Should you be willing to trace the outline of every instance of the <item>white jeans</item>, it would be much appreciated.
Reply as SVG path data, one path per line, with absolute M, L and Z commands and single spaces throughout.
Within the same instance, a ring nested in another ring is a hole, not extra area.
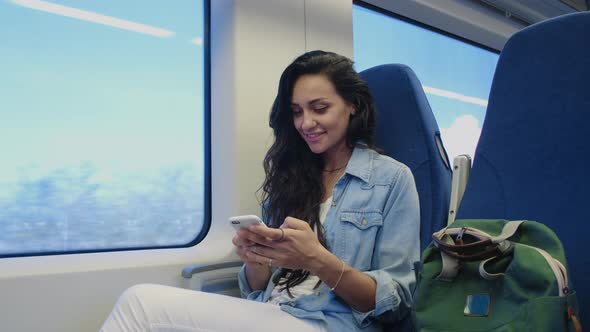
M 167 286 L 148 284 L 141 284 L 129 288 L 121 296 L 100 331 L 105 332 L 132 331 L 173 332 L 216 331 L 327 331 L 326 327 L 318 322 L 300 319 L 280 310 L 279 306 L 216 294 L 195 291 Z

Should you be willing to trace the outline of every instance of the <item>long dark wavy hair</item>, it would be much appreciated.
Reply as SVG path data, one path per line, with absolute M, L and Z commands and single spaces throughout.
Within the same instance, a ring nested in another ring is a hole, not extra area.
M 323 246 L 327 247 L 319 216 L 320 205 L 326 189 L 323 185 L 322 176 L 324 161 L 321 155 L 313 153 L 295 128 L 291 106 L 293 89 L 296 81 L 303 75 L 316 74 L 324 75 L 334 86 L 337 93 L 348 104 L 354 106 L 355 114 L 351 116 L 346 135 L 347 145 L 352 149 L 359 140 L 373 148 L 374 136 L 374 110 L 373 101 L 366 83 L 353 68 L 353 62 L 346 57 L 334 53 L 317 50 L 305 53 L 294 60 L 283 72 L 280 79 L 277 95 L 270 114 L 270 126 L 273 130 L 275 140 L 266 155 L 263 163 L 266 177 L 262 186 L 262 212 L 271 227 L 278 228 L 288 216 L 307 221 L 312 229 L 316 230 L 319 241 Z M 275 281 L 290 293 L 289 288 L 299 284 L 307 278 L 310 272 L 301 270 L 282 269 Z M 287 278 L 281 282 L 281 278 Z

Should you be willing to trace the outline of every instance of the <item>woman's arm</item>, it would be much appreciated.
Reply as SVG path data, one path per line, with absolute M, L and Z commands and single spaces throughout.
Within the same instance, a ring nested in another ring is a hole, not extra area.
M 267 266 L 257 263 L 246 263 L 245 265 L 246 277 L 249 284 L 252 290 L 262 290 L 266 288 L 269 279 L 271 275 L 271 268 Z
M 406 319 L 411 314 L 412 300 L 412 295 L 415 285 L 416 278 L 415 263 L 420 261 L 419 239 L 420 223 L 420 212 L 418 195 L 413 177 L 409 168 L 403 167 L 399 172 L 397 177 L 390 190 L 383 211 L 383 224 L 376 238 L 375 249 L 373 253 L 371 270 L 363 272 L 376 281 L 377 289 L 375 296 L 375 309 L 369 312 L 352 312 L 361 327 L 372 319 L 377 318 L 382 321 L 393 322 L 399 322 Z
M 327 250 L 324 249 L 324 253 L 319 256 L 314 266 L 310 270 L 311 273 L 319 276 L 321 280 L 331 287 L 335 293 L 354 309 L 361 312 L 366 312 L 375 309 L 375 297 L 377 286 L 376 282 L 369 276 L 349 266 Z
M 252 291 L 265 289 L 266 286 L 271 275 L 271 270 L 270 266 L 250 260 L 247 254 L 255 243 L 248 238 L 258 239 L 257 235 L 252 233 L 246 229 L 240 229 L 232 240 L 232 242 L 236 248 L 236 252 L 240 258 L 245 264 L 245 273 L 248 285 L 249 285 Z

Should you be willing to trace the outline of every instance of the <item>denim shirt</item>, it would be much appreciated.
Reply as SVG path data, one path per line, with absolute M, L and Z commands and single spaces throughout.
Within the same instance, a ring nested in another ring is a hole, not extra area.
M 419 231 L 420 225 L 418 196 L 412 174 L 407 166 L 389 157 L 382 155 L 358 143 L 353 152 L 344 174 L 336 184 L 333 190 L 333 201 L 323 224 L 328 249 L 335 255 L 349 265 L 373 278 L 377 285 L 374 309 L 368 312 L 359 312 L 353 309 L 340 298 L 323 282 L 313 293 L 281 304 L 281 309 L 299 318 L 323 321 L 330 331 L 382 331 L 381 324 L 375 324 L 376 320 L 390 323 L 398 329 L 406 330 L 411 328 L 411 315 L 412 295 L 415 284 L 414 262 L 419 261 Z M 275 269 L 265 290 L 252 290 L 247 282 L 244 266 L 238 275 L 242 297 L 261 302 L 267 302 L 275 285 L 272 280 L 279 271 Z

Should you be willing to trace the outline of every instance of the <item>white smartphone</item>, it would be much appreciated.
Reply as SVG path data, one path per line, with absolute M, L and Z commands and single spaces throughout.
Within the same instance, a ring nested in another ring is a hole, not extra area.
M 240 228 L 244 228 L 249 226 L 252 225 L 260 224 L 261 225 L 266 226 L 264 223 L 258 216 L 254 215 L 244 215 L 242 216 L 236 216 L 229 218 L 229 221 L 231 225 L 236 231 L 240 229 Z

